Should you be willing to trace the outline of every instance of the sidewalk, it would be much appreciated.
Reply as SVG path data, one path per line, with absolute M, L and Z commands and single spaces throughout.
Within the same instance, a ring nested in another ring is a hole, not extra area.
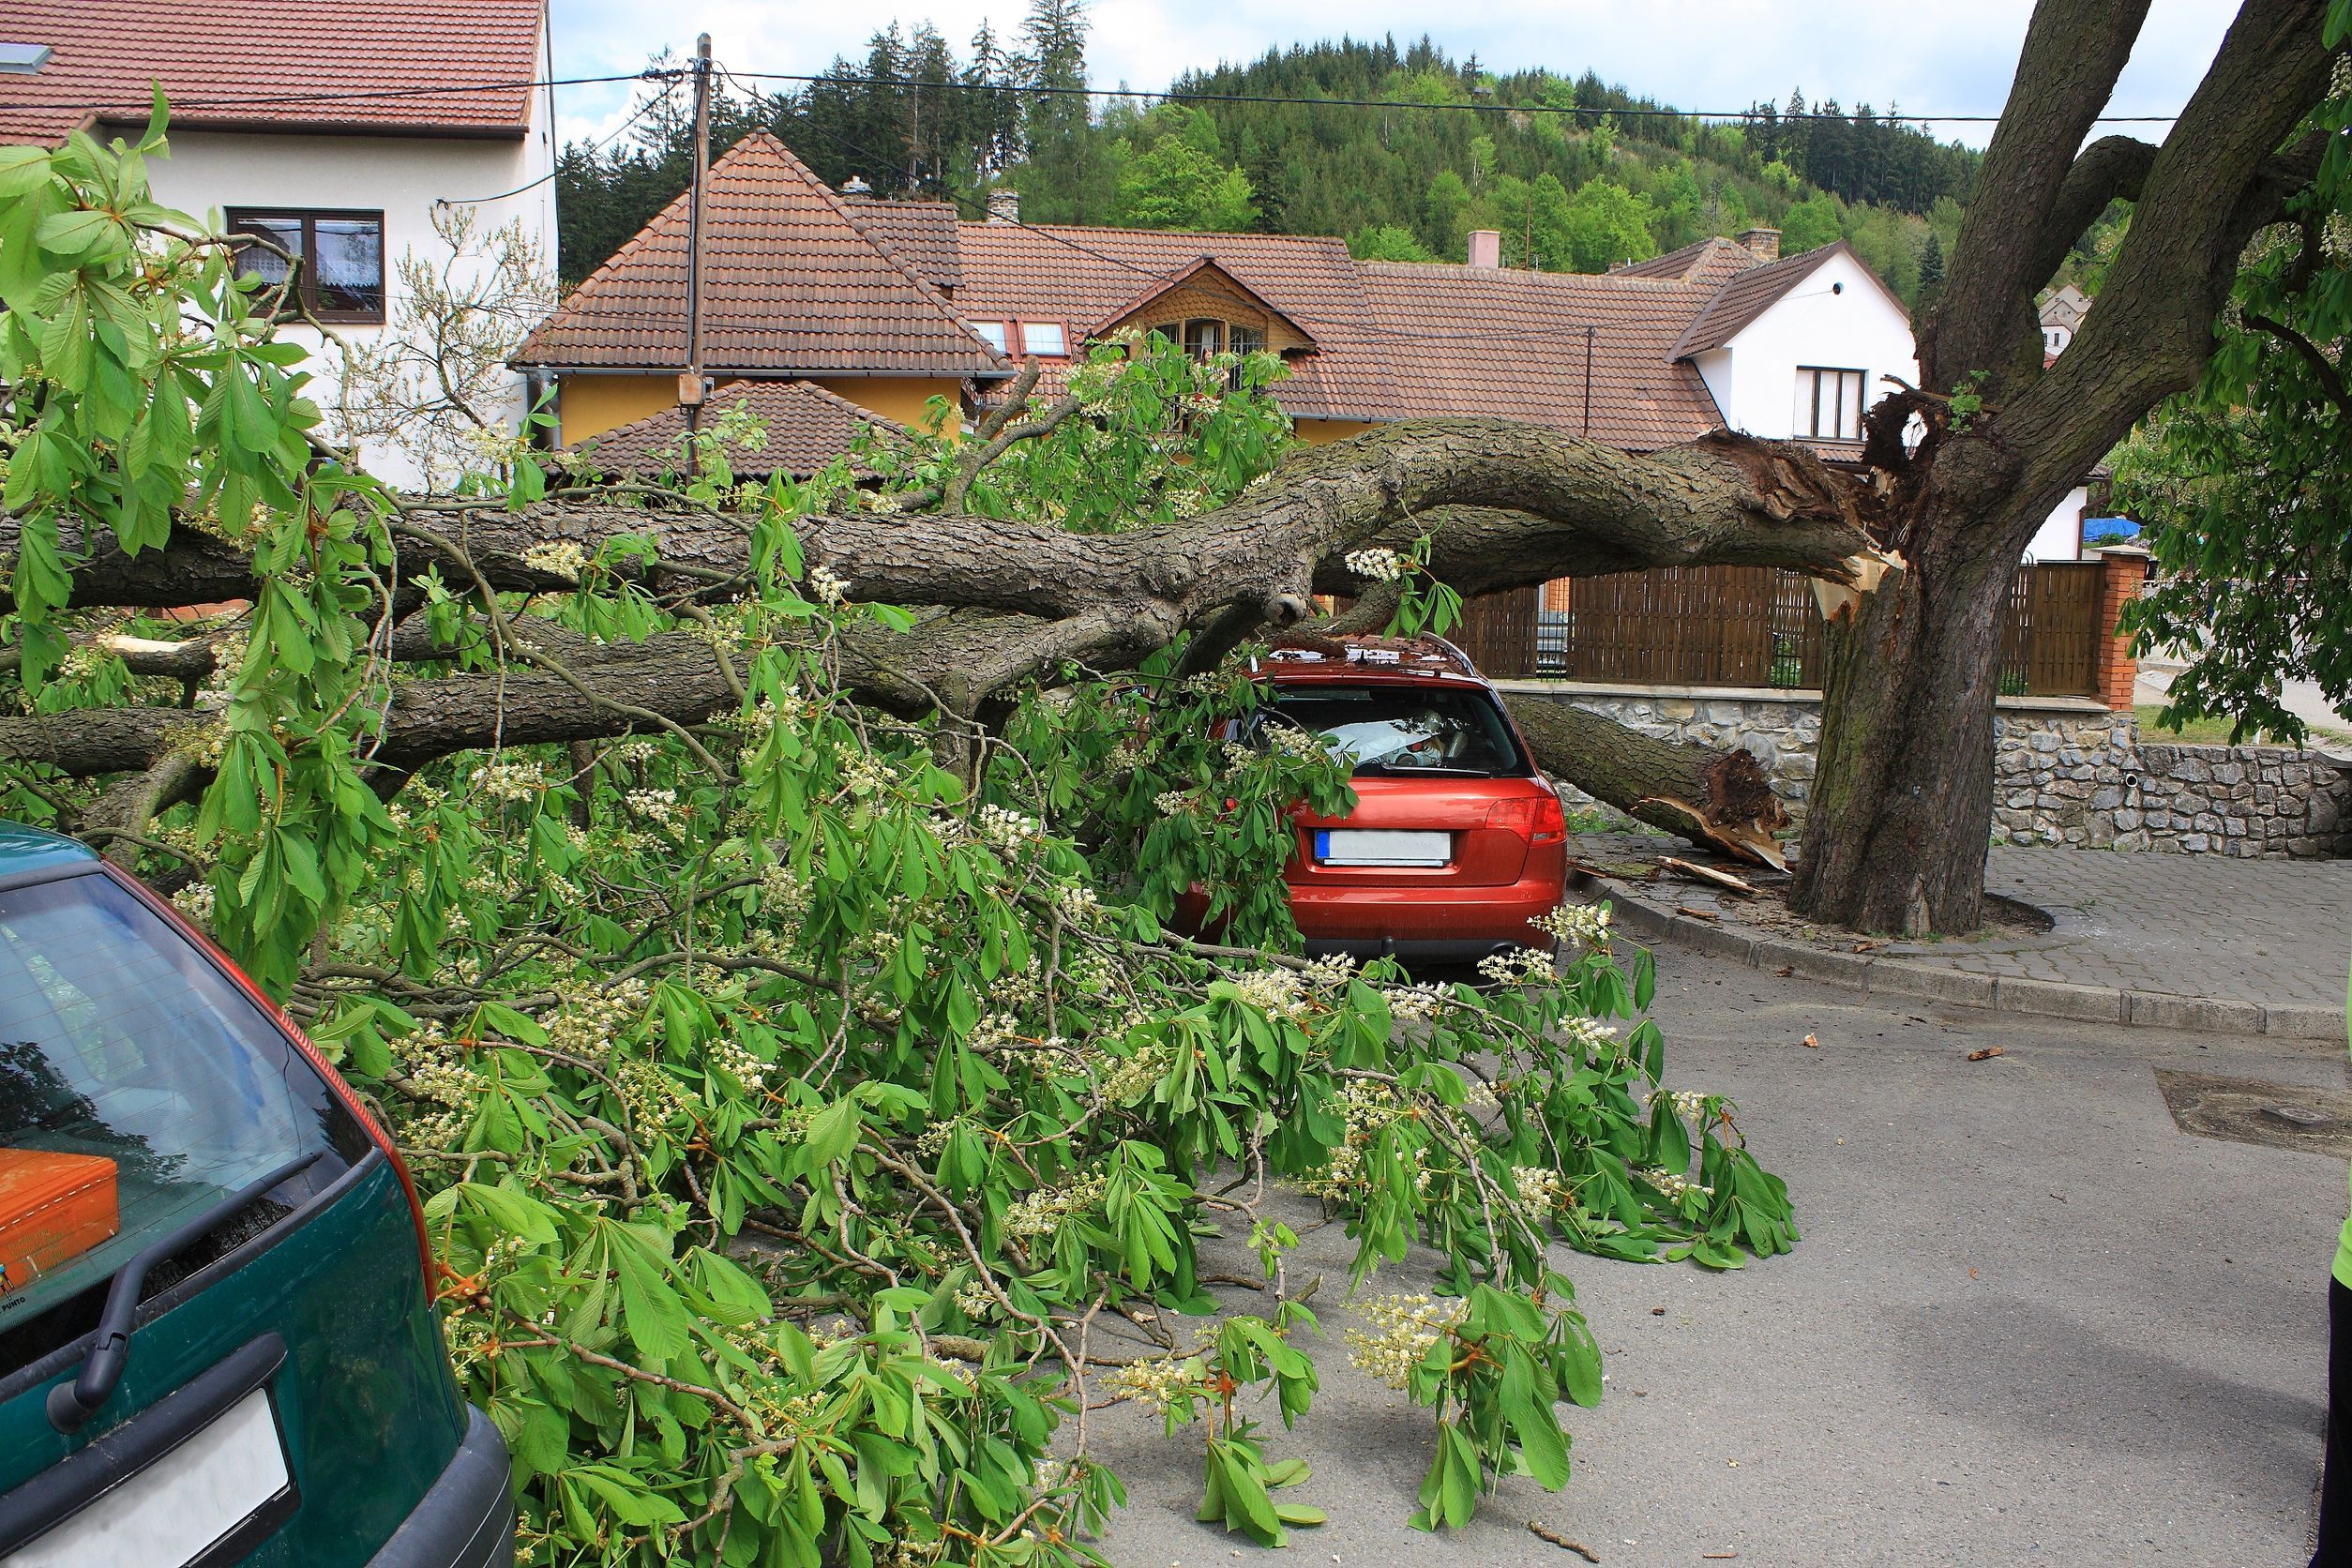
M 2289 861 L 2013 846 L 1994 847 L 1988 858 L 1986 890 L 2040 909 L 2055 922 L 2046 933 L 2013 927 L 1937 941 L 1861 942 L 1847 933 L 1818 931 L 1789 917 L 1770 896 L 1753 900 L 1678 879 L 1643 880 L 1635 872 L 1661 853 L 1690 853 L 1674 839 L 1595 834 L 1573 846 L 1579 858 L 1620 874 L 1591 879 L 1587 893 L 1618 900 L 1621 923 L 1636 936 L 1659 936 L 1754 965 L 1883 993 L 2094 1021 L 2318 1038 L 2344 1038 L 2347 955 L 2352 953 L 2352 861 Z

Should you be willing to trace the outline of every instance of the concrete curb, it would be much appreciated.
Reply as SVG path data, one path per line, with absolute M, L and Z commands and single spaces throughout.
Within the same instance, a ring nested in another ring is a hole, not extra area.
M 1615 927 L 1640 937 L 1660 939 L 1748 967 L 1849 988 L 1867 994 L 2106 1024 L 2310 1039 L 2345 1039 L 2347 1016 L 2342 1007 L 2212 998 L 1991 976 L 1893 957 L 1838 952 L 1744 933 L 1675 912 L 1639 898 L 1616 880 L 1571 871 L 1572 885 L 1613 903 Z

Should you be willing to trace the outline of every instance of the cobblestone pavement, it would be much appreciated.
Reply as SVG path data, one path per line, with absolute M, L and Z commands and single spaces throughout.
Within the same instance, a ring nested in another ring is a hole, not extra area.
M 1986 890 L 2042 909 L 2056 922 L 2046 934 L 2009 930 L 1945 940 L 1874 944 L 1872 956 L 1945 966 L 1969 973 L 2233 1001 L 2342 1006 L 2345 998 L 2347 954 L 2352 952 L 2352 860 L 2288 861 L 2003 845 L 1989 852 Z M 1661 881 L 1644 895 L 1661 902 L 1716 914 L 1727 925 L 1760 931 L 1764 912 L 1751 902 L 1693 883 Z M 1580 841 L 1579 852 L 1596 862 L 1653 862 L 1658 852 L 1692 854 L 1676 840 L 1595 834 Z M 1815 934 L 1786 920 L 1775 935 L 1802 941 Z

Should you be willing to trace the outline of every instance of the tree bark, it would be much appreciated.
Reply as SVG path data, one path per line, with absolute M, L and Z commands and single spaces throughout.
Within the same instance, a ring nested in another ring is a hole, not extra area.
M 1564 780 L 1637 820 L 1706 843 L 1742 858 L 1780 867 L 1784 862 L 1773 836 L 1789 821 L 1755 758 L 1743 749 L 1723 750 L 1644 735 L 1596 713 L 1564 702 L 1533 697 L 1509 698 L 1508 709 L 1545 772 Z
M 1864 930 L 1964 933 L 1981 922 L 1993 801 L 1993 731 L 2001 611 L 2038 523 L 2150 406 L 2195 383 L 2211 353 L 2211 329 L 2253 230 L 2280 212 L 2280 192 L 2312 147 L 2282 148 L 2325 88 L 2329 57 L 2320 39 L 2325 0 L 2247 0 L 2199 89 L 2161 148 L 2114 139 L 2081 144 L 2107 100 L 2147 9 L 2145 0 L 2043 0 L 2029 27 L 2011 98 L 1988 152 L 1946 284 L 1918 331 L 1924 388 L 1890 399 L 1872 413 L 1867 458 L 1887 478 L 1872 517 L 1875 532 L 1906 566 L 1839 611 L 1829 627 L 1822 742 L 1791 902 L 1810 917 Z M 2088 321 L 2056 365 L 2044 369 L 2033 297 L 2089 213 L 2116 195 L 2136 200 L 2133 221 Z M 1929 427 L 1915 453 L 1905 453 L 1901 430 L 1914 414 Z

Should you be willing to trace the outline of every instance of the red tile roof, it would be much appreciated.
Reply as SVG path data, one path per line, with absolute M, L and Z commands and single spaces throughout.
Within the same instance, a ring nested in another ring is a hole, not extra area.
M 1676 339 L 1705 305 L 1712 291 L 1670 280 L 1423 264 L 1360 264 L 1381 349 L 1394 371 L 1397 400 L 1411 415 L 1485 415 L 1545 425 L 1636 450 L 1650 450 L 1697 436 L 1725 423 L 1696 368 L 1671 354 Z M 1589 412 L 1586 383 L 1588 341 L 1591 350 Z
M 96 121 L 144 121 L 155 82 L 171 99 L 174 128 L 369 130 L 384 134 L 520 138 L 528 128 L 533 82 L 540 77 L 541 0 L 8 0 L 0 8 L 0 41 L 49 46 L 52 55 L 36 73 L 0 75 L 0 143 L 53 144 Z
M 962 324 L 954 307 L 888 243 L 878 244 L 834 194 L 777 139 L 762 130 L 746 138 L 712 166 L 705 204 L 702 319 L 705 366 L 717 375 L 896 374 L 991 378 L 1011 373 L 1003 358 Z M 686 356 L 689 192 L 683 193 L 582 283 L 513 356 L 519 366 L 676 369 Z
M 1702 313 L 1691 324 L 1672 351 L 1678 356 L 1698 354 L 1724 345 L 1835 254 L 1854 255 L 1845 241 L 1743 270 L 1718 290 Z
M 1315 336 L 1224 268 L 1212 256 L 1204 255 L 1145 285 L 1136 295 L 1105 314 L 1102 318 L 1082 327 L 1081 336 L 1098 336 L 1111 331 L 1121 321 L 1144 310 L 1149 305 L 1184 284 L 1205 276 L 1263 308 L 1313 346 Z
M 1205 256 L 1317 340 L 1318 352 L 1293 359 L 1290 377 L 1275 386 L 1276 400 L 1294 416 L 1383 420 L 1401 417 L 1383 348 L 1378 340 L 1358 265 L 1338 238 L 967 222 L 958 231 L 963 279 L 955 306 L 968 320 L 1061 320 L 1077 331 L 1115 315 Z
M 1715 289 L 1735 276 L 1764 264 L 1765 260 L 1731 239 L 1714 236 L 1642 262 L 1623 264 L 1608 270 L 1610 276 L 1665 279 Z
M 951 294 L 961 280 L 957 238 L 958 210 L 950 203 L 875 200 L 869 196 L 841 195 L 841 201 L 851 219 L 872 237 L 889 246 L 902 262 L 942 292 Z
M 730 410 L 745 405 L 761 423 L 764 436 L 757 450 L 731 444 L 726 452 L 729 466 L 738 478 L 761 478 L 779 472 L 804 479 L 852 446 L 867 428 L 886 438 L 904 437 L 905 428 L 808 382 L 733 381 L 716 387 L 705 403 L 701 427 L 710 430 Z M 673 407 L 581 442 L 577 449 L 601 474 L 674 470 L 683 465 L 684 414 Z

